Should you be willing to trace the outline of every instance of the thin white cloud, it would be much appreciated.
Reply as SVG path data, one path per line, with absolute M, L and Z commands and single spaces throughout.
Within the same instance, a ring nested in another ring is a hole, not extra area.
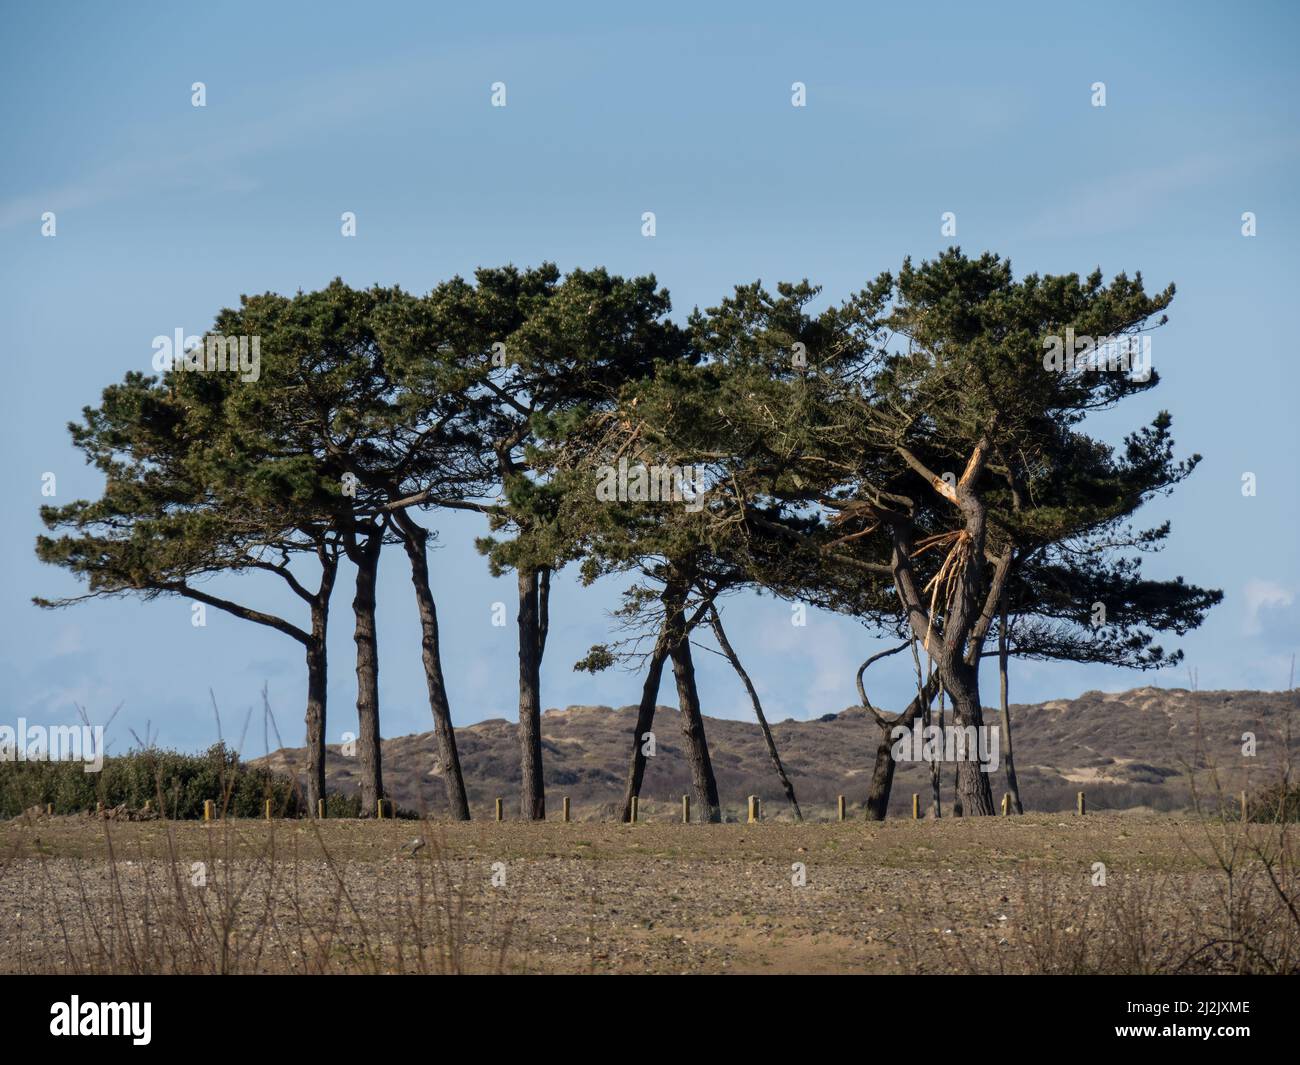
M 769 715 L 774 721 L 788 717 L 805 718 L 839 711 L 857 702 L 853 678 L 860 659 L 861 646 L 851 646 L 843 624 L 836 624 L 837 618 L 809 609 L 804 627 L 791 624 L 789 613 L 778 613 L 758 630 L 758 643 L 766 660 L 782 663 L 786 693 L 792 688 L 788 683 L 792 675 L 799 678 L 799 683 L 793 686 L 801 698 L 802 706 L 789 699 L 783 700 L 751 669 Z
M 1295 592 L 1275 582 L 1258 578 L 1253 578 L 1246 583 L 1243 592 L 1243 598 L 1245 615 L 1243 629 L 1244 633 L 1249 636 L 1258 636 L 1263 630 L 1263 622 L 1260 615 L 1265 610 L 1291 606 L 1295 601 Z
M 23 224 L 39 226 L 42 213 L 77 210 L 131 197 L 147 197 L 176 188 L 200 188 L 210 192 L 244 192 L 258 187 L 258 180 L 237 168 L 270 150 L 295 144 L 322 131 L 354 126 L 362 117 L 382 111 L 398 92 L 409 91 L 412 77 L 428 66 L 428 57 L 406 63 L 363 68 L 349 74 L 291 89 L 280 107 L 246 123 L 223 121 L 210 85 L 208 109 L 195 109 L 194 121 L 140 132 L 138 143 L 178 142 L 186 146 L 162 154 L 137 151 L 70 180 L 52 181 L 48 187 L 0 202 L 0 230 Z M 230 105 L 235 113 L 243 101 Z
M 1222 156 L 1202 154 L 1161 166 L 1118 171 L 1106 168 L 1093 168 L 1083 185 L 1043 210 L 1030 225 L 1030 235 L 1035 238 L 1065 238 L 1083 235 L 1088 236 L 1125 230 L 1138 226 L 1172 197 L 1182 190 L 1212 183 L 1230 169 L 1231 164 Z
M 1098 165 L 1081 168 L 1083 182 L 1040 211 L 1028 224 L 1027 236 L 1037 239 L 1059 239 L 1119 232 L 1139 228 L 1184 191 L 1213 185 L 1223 180 L 1262 168 L 1275 166 L 1296 154 L 1300 143 L 1289 137 L 1252 144 L 1248 152 L 1199 153 L 1161 165 L 1122 169 L 1103 158 Z

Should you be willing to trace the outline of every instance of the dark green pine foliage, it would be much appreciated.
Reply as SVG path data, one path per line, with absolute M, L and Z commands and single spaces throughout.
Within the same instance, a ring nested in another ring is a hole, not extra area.
M 750 285 L 694 321 L 696 345 L 709 354 L 705 373 L 647 419 L 684 455 L 724 462 L 726 490 L 710 493 L 716 520 L 783 537 L 790 551 L 755 578 L 773 591 L 842 610 L 885 632 L 901 630 L 919 642 L 961 725 L 982 725 L 977 671 L 1007 595 L 1010 654 L 1151 668 L 1178 660 L 1153 641 L 1158 632 L 1184 633 L 1197 625 L 1221 594 L 1175 580 L 1155 581 L 1141 576 L 1140 555 L 1164 541 L 1169 526 L 1134 531 L 1129 520 L 1142 504 L 1185 480 L 1199 460 L 1175 461 L 1167 413 L 1125 438 L 1119 449 L 1086 435 L 1084 418 L 1155 387 L 1160 377 L 1085 364 L 1061 371 L 1043 367 L 1050 336 L 1139 337 L 1160 320 L 1173 289 L 1149 297 L 1138 278 L 1012 277 L 1009 264 L 989 254 L 972 262 L 953 249 L 931 263 L 883 276 L 842 304 L 812 315 L 805 308 L 817 292 L 805 284 L 779 286 L 776 295 Z M 992 812 L 988 780 L 974 765 L 958 765 L 958 796 L 968 813 Z M 932 692 L 921 692 L 903 717 L 922 710 Z

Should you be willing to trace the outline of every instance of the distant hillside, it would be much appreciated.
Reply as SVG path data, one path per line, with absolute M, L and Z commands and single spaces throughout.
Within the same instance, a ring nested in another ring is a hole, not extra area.
M 1229 792 L 1275 778 L 1290 755 L 1300 756 L 1300 692 L 1203 692 L 1145 687 L 1122 693 L 1088 692 L 1078 698 L 1012 707 L 1014 749 L 1022 796 L 1028 809 L 1069 809 L 1078 790 L 1086 790 L 1093 809 L 1180 809 L 1188 806 L 1187 768 L 1216 766 Z M 548 801 L 558 807 L 562 795 L 570 796 L 576 817 L 612 816 L 622 794 L 635 707 L 576 706 L 547 711 L 542 719 Z M 879 731 L 863 709 L 853 708 L 818 720 L 775 724 L 772 730 L 803 807 L 831 806 L 841 793 L 856 807 L 866 797 Z M 736 812 L 750 793 L 763 797 L 766 816 L 781 816 L 786 806 L 756 723 L 706 718 L 706 731 L 724 805 Z M 494 797 L 502 796 L 512 817 L 517 806 L 519 759 L 515 724 L 497 718 L 457 729 L 457 739 L 474 816 L 490 816 Z M 443 784 L 434 768 L 435 737 L 429 732 L 383 740 L 383 769 L 386 791 L 402 807 L 434 814 L 446 813 Z M 654 727 L 658 753 L 649 762 L 642 794 L 648 812 L 690 790 L 676 709 L 660 706 Z M 929 796 L 929 767 L 912 763 L 900 766 L 893 792 L 893 811 L 903 812 L 913 791 Z M 329 788 L 356 791 L 353 761 L 331 746 L 327 762 Z M 302 748 L 279 750 L 262 760 L 281 770 L 305 764 Z M 1242 733 L 1257 736 L 1257 757 L 1242 757 Z M 1006 788 L 1001 767 L 992 780 L 995 797 Z M 945 765 L 945 804 L 950 800 L 952 766 Z M 988 724 L 996 723 L 1001 715 L 986 710 Z

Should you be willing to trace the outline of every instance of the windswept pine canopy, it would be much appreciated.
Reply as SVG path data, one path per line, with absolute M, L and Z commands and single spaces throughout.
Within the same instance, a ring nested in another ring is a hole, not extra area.
M 429 544 L 444 508 L 481 512 L 489 527 L 477 543 L 493 572 L 518 575 L 522 815 L 545 817 L 539 714 L 552 573 L 575 561 L 582 580 L 631 578 L 619 623 L 632 638 L 598 645 L 579 667 L 597 670 L 620 660 L 646 666 L 640 713 L 631 741 L 625 817 L 645 769 L 640 743 L 652 720 L 664 665 L 672 663 L 700 816 L 716 820 L 720 806 L 696 691 L 690 636 L 706 621 L 748 691 L 794 811 L 798 806 L 750 678 L 722 626 L 721 601 L 743 589 L 840 612 L 914 649 L 918 696 L 897 720 L 908 724 L 943 691 L 959 725 L 981 727 L 980 662 L 997 655 L 1005 693 L 1006 661 L 1016 657 L 1154 668 L 1179 661 L 1164 639 L 1195 629 L 1222 593 L 1142 573 L 1142 559 L 1172 535 L 1168 522 L 1143 527 L 1137 511 L 1191 476 L 1201 457 L 1178 458 L 1167 411 L 1116 441 L 1097 437 L 1091 417 L 1159 387 L 1154 365 L 1056 357 L 1067 347 L 1113 340 L 1132 352 L 1163 323 L 1175 289 L 1147 293 L 1141 275 L 1015 275 L 1008 260 L 953 250 L 880 276 L 841 302 L 823 306 L 815 284 L 753 282 L 675 325 L 668 295 L 652 277 L 623 278 L 602 270 L 487 268 L 416 297 L 396 288 L 351 289 L 338 280 L 318 292 L 248 297 L 216 316 L 213 333 L 260 339 L 257 379 L 176 368 L 156 378 L 130 373 L 69 429 L 74 443 L 106 478 L 102 497 L 44 509 L 38 556 L 84 581 L 86 595 L 39 603 L 60 607 L 85 597 L 182 595 L 291 635 L 308 649 L 312 800 L 323 790 L 324 642 L 330 595 L 341 556 L 356 569 L 355 626 L 364 812 L 384 797 L 379 751 L 377 564 L 384 545 L 402 544 L 410 565 L 438 751 L 452 816 L 469 817 L 442 667 Z M 266 614 L 202 588 L 209 577 L 272 572 L 309 605 L 308 623 Z M 988 780 L 972 765 L 957 766 L 958 796 L 969 813 L 993 812 Z M 882 817 L 893 767 L 887 743 L 878 751 L 870 809 Z M 627 491 L 627 468 L 642 470 L 664 491 Z M 884 730 L 867 694 L 871 655 L 852 681 Z

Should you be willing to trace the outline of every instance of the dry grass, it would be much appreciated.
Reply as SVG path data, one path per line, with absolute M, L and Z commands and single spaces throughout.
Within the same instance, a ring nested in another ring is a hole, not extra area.
M 503 971 L 511 967 L 511 899 L 506 893 L 477 891 L 477 878 L 466 863 L 448 859 L 436 831 L 424 834 L 425 843 L 405 860 L 407 873 L 397 882 L 374 863 L 338 856 L 328 834 L 311 822 L 226 821 L 207 826 L 192 823 L 154 822 L 126 825 L 95 819 L 27 817 L 9 826 L 0 878 L 13 909 L 0 966 L 11 972 L 230 974 L 239 973 L 453 973 Z
M 349 821 L 109 822 L 92 818 L 22 818 L 0 826 L 0 969 L 10 972 L 714 972 L 1295 972 L 1300 958 L 1300 926 L 1292 909 L 1296 884 L 1294 826 L 1153 817 L 1031 815 L 1005 819 L 738 825 L 375 822 Z M 798 861 L 807 869 L 807 886 L 793 887 L 791 866 Z M 1105 862 L 1109 882 L 1093 887 L 1092 868 Z M 195 862 L 205 863 L 206 885 L 192 883 Z M 427 842 L 413 857 L 406 845 L 418 836 Z

